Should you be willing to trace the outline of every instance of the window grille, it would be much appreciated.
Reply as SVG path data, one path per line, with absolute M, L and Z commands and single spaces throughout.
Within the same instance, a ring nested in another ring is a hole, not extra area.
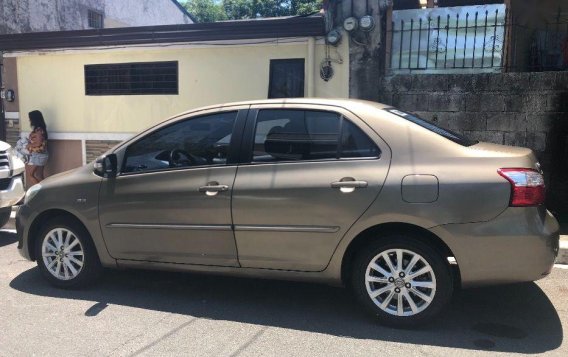
M 103 14 L 92 10 L 88 10 L 88 24 L 90 28 L 102 28 L 104 27 L 103 20 Z
M 178 94 L 178 61 L 168 61 L 166 62 L 132 63 L 106 64 L 85 65 L 84 69 L 85 75 L 85 95 L 144 95 L 153 94 L 157 95 Z

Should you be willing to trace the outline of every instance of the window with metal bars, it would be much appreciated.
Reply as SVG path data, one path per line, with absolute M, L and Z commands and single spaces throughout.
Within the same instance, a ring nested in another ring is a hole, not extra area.
M 131 63 L 105 64 L 84 65 L 85 76 L 85 95 L 167 95 L 178 94 L 178 61 L 165 61 L 163 62 Z
M 291 98 L 304 97 L 304 80 L 305 74 L 304 72 L 305 62 L 303 58 L 298 59 L 278 59 L 270 60 L 269 85 L 269 89 L 268 98 Z
M 88 24 L 90 28 L 102 28 L 104 27 L 103 18 L 103 14 L 93 10 L 88 10 Z

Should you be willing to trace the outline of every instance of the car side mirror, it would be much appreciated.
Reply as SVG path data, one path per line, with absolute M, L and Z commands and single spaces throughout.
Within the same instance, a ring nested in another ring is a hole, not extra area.
M 116 177 L 118 169 L 117 164 L 117 158 L 116 154 L 107 154 L 109 155 L 104 155 L 100 157 L 95 161 L 94 168 L 94 173 L 99 176 L 106 178 L 112 178 Z

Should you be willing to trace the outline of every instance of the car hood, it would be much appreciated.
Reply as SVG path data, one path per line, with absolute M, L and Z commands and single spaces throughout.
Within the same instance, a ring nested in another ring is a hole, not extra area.
M 101 178 L 97 176 L 93 173 L 93 163 L 86 165 L 60 173 L 50 176 L 41 182 L 42 187 L 46 188 L 50 187 L 67 185 L 68 184 L 75 184 L 87 181 L 93 181 L 91 180 L 99 181 Z

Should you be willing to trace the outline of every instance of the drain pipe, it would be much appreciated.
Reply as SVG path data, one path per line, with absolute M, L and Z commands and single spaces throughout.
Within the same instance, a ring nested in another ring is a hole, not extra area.
M 308 37 L 308 44 L 307 65 L 306 63 L 307 69 L 307 97 L 314 97 L 315 93 L 315 82 L 314 78 L 315 72 L 315 37 Z
M 6 132 L 5 115 L 4 96 L 3 94 L 0 98 L 0 140 L 5 141 L 6 141 Z M 4 52 L 0 51 L 0 92 L 4 93 L 3 73 L 4 69 L 3 64 L 3 53 Z

